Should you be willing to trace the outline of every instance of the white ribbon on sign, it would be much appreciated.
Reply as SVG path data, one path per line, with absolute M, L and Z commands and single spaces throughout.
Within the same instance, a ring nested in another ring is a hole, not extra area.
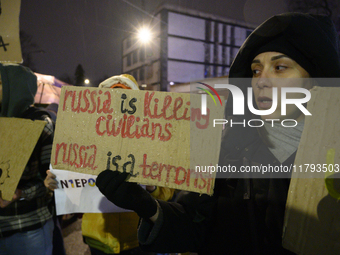
M 58 188 L 54 190 L 56 209 L 57 215 L 69 214 L 74 213 L 100 213 L 123 212 L 127 212 L 129 211 L 116 206 L 111 202 L 100 192 L 95 183 L 97 176 L 95 175 L 84 174 L 80 173 L 63 170 L 53 169 L 50 164 L 50 169 L 53 174 L 56 175 L 56 179 L 58 182 Z

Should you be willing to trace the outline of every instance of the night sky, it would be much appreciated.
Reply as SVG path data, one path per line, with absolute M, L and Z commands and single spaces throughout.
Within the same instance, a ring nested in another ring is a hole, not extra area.
M 221 17 L 236 19 L 258 24 L 273 15 L 287 10 L 283 0 L 268 1 L 262 0 L 173 0 L 165 1 L 147 0 L 21 0 L 20 29 L 32 37 L 32 41 L 38 46 L 25 48 L 30 54 L 35 71 L 44 74 L 53 75 L 60 79 L 66 76 L 74 77 L 76 66 L 81 63 L 85 71 L 85 77 L 91 80 L 92 85 L 96 85 L 106 77 L 121 73 L 121 56 L 122 40 L 130 33 L 135 33 L 138 24 L 142 24 L 143 18 L 149 17 L 148 13 L 152 13 L 161 3 L 171 3 L 184 8 L 195 9 L 215 14 Z

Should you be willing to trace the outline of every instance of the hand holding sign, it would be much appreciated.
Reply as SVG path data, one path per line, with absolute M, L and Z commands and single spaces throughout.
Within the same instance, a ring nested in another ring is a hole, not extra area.
M 45 187 L 46 187 L 53 191 L 53 190 L 58 188 L 58 183 L 56 179 L 56 175 L 55 175 L 49 170 L 47 170 L 46 173 L 47 175 L 44 181 L 44 183 Z
M 157 203 L 153 197 L 137 183 L 127 182 L 126 181 L 130 175 L 130 173 L 124 172 L 122 173 L 118 171 L 105 170 L 99 174 L 96 181 L 96 185 L 106 198 L 115 204 L 115 205 L 125 209 L 129 209 L 134 211 L 142 218 L 149 218 L 156 214 L 157 210 Z
M 5 200 L 0 197 L 0 207 L 3 208 L 4 208 L 13 202 L 13 201 L 18 200 L 21 196 L 22 191 L 18 189 L 16 189 L 15 194 L 13 196 L 12 200 L 8 201 L 9 200 Z

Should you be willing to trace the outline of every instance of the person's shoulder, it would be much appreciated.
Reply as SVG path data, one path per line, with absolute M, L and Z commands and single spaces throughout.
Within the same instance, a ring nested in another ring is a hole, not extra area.
M 37 107 L 35 106 L 31 106 L 24 112 L 22 117 L 27 119 L 36 120 L 45 120 L 46 116 L 47 117 L 51 119 L 52 119 L 51 113 L 49 113 L 49 111 L 44 109 L 44 108 Z
M 24 118 L 34 120 L 43 120 L 47 122 L 53 124 L 51 125 L 55 126 L 56 118 L 56 114 L 52 111 L 46 108 L 31 106 L 23 113 L 22 118 Z
M 53 119 L 52 113 L 46 109 L 34 106 L 31 106 L 25 111 L 22 117 L 27 119 L 36 120 L 42 120 L 47 122 L 47 124 L 45 126 L 44 131 L 48 133 L 49 134 L 53 133 L 55 128 L 55 123 Z

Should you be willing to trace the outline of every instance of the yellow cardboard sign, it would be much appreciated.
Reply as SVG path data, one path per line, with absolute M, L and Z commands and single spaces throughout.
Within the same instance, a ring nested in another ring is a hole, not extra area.
M 307 110 L 313 114 L 305 117 L 305 124 L 295 161 L 287 199 L 285 218 L 284 224 L 283 245 L 285 248 L 297 254 L 340 254 L 340 205 L 339 201 L 340 195 L 340 140 L 339 136 L 340 132 L 340 102 L 339 98 L 340 94 L 340 88 L 322 87 L 316 87 L 311 90 L 311 99 L 308 103 Z
M 149 185 L 155 185 L 203 193 L 212 194 L 214 185 L 214 174 L 195 172 L 195 166 L 216 165 L 218 161 L 222 127 L 213 127 L 213 119 L 219 119 L 223 117 L 224 106 L 214 104 L 212 100 L 208 100 L 208 115 L 201 115 L 201 95 L 195 95 L 163 92 L 123 90 L 117 89 L 80 88 L 72 86 L 63 86 L 58 110 L 56 130 L 52 150 L 51 164 L 54 168 L 96 175 L 106 169 L 131 172 L 132 176 L 131 181 Z
M 0 63 L 22 63 L 22 59 L 20 42 L 19 29 L 19 20 L 20 6 L 21 0 L 1 0 L 0 25 Z
M 1 117 L 0 121 L 0 187 L 1 197 L 6 200 L 11 200 L 27 163 L 40 136 L 46 123 L 45 121 L 21 119 L 17 118 L 9 118 Z

